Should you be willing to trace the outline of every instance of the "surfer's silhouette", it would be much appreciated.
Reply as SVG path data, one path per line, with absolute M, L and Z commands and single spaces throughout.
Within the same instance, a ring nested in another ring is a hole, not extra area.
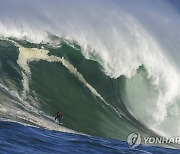
M 58 119 L 60 125 L 61 121 L 62 116 L 63 117 L 60 111 L 58 111 L 55 116 L 55 120 Z

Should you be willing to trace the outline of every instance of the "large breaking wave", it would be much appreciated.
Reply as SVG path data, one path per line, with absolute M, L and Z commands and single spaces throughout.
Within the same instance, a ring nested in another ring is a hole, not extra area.
M 8 119 L 51 129 L 66 131 L 74 130 L 83 133 L 121 139 L 125 139 L 130 132 L 139 131 L 146 135 L 154 132 L 160 135 L 167 136 L 178 136 L 180 131 L 179 104 L 180 89 L 179 54 L 179 33 L 178 29 L 179 25 L 179 12 L 174 6 L 166 1 L 110 1 L 84 1 L 80 0 L 74 1 L 67 0 L 55 1 L 33 1 L 29 2 L 21 0 L 12 1 L 8 0 L 0 4 L 0 33 L 1 37 L 0 48 L 0 66 L 1 94 L 0 113 L 2 119 Z M 53 122 L 53 115 L 59 109 L 62 111 L 65 117 L 63 122 L 65 127 L 61 128 L 56 126 Z

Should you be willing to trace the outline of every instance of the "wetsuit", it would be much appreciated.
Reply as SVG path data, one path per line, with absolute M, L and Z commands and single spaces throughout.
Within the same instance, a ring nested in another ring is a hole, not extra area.
M 60 121 L 62 117 L 62 116 L 61 112 L 58 111 L 55 116 L 55 120 L 58 119 L 59 121 L 60 124 Z

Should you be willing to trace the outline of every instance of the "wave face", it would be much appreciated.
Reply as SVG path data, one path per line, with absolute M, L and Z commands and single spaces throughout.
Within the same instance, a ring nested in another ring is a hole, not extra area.
M 179 114 L 180 78 L 178 52 L 180 47 L 179 30 L 179 9 L 171 2 L 150 0 L 141 2 L 127 1 L 93 1 L 89 2 L 81 0 L 73 1 L 69 0 L 53 1 L 42 0 L 27 2 L 21 0 L 0 2 L 0 34 L 1 38 L 0 45 L 0 93 L 1 97 L 0 110 L 1 119 L 7 119 L 19 122 L 38 126 L 50 129 L 72 132 L 76 131 L 82 133 L 120 139 L 125 140 L 128 134 L 135 131 L 139 131 L 145 135 L 149 135 L 154 133 L 164 136 L 179 136 L 180 124 Z M 53 119 L 54 114 L 57 110 L 61 110 L 64 116 L 63 122 L 65 127 L 58 127 L 54 124 Z

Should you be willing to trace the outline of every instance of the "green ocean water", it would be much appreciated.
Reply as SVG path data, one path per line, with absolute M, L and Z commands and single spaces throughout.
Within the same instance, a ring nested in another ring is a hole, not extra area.
M 62 120 L 64 127 L 83 133 L 91 135 L 107 137 L 126 140 L 127 135 L 131 132 L 140 131 L 148 134 L 148 130 L 129 114 L 123 101 L 123 97 L 125 96 L 125 92 L 124 88 L 126 83 L 126 78 L 122 76 L 116 79 L 111 78 L 105 75 L 104 71 L 97 61 L 85 59 L 82 54 L 80 46 L 76 45 L 75 47 L 62 41 L 60 47 L 54 47 L 48 44 L 35 44 L 25 41 L 19 40 L 15 40 L 20 45 L 27 48 L 38 48 L 42 47 L 49 51 L 48 55 L 53 55 L 59 57 L 63 57 L 69 61 L 85 79 L 103 98 L 110 106 L 104 103 L 101 99 L 96 96 L 74 75 L 60 63 L 56 62 L 49 62 L 44 60 L 32 61 L 28 63 L 31 73 L 29 84 L 30 90 L 24 100 L 38 110 L 51 117 L 54 117 L 55 113 L 59 110 L 63 113 L 63 118 Z M 10 91 L 16 91 L 20 96 L 23 90 L 22 77 L 22 70 L 17 63 L 19 50 L 13 43 L 7 40 L 1 40 L 0 45 L 0 52 L 1 70 L 0 74 L 1 82 L 4 86 L 8 87 Z M 12 104 L 11 97 L 6 91 L 6 94 L 2 91 L 1 95 L 5 95 L 8 98 L 7 103 Z M 28 108 L 22 108 L 21 105 L 16 105 L 17 108 L 31 112 Z M 37 104 L 33 104 L 32 100 L 36 100 Z M 28 118 L 25 122 L 28 123 Z M 112 107 L 113 107 L 117 110 L 115 111 Z

